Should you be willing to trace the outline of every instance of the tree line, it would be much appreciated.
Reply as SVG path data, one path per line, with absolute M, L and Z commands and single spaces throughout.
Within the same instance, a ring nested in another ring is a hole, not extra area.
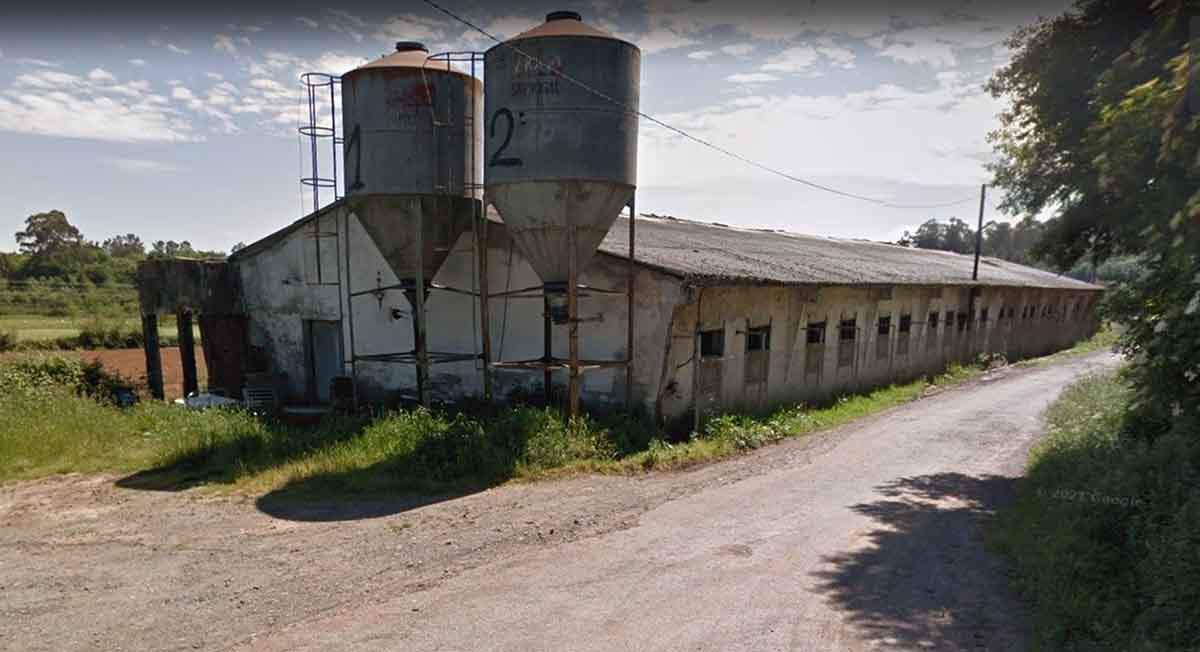
M 991 221 L 984 224 L 981 250 L 983 255 L 1028 265 L 1044 265 L 1032 255 L 1032 251 L 1044 232 L 1045 225 L 1032 217 L 1027 217 L 1015 223 Z M 947 222 L 941 222 L 935 219 L 928 220 L 919 226 L 915 232 L 906 231 L 897 243 L 903 246 L 954 252 L 962 254 L 973 254 L 975 250 L 975 228 L 958 218 L 952 218 Z
M 13 282 L 47 280 L 70 284 L 112 285 L 134 283 L 137 263 L 148 258 L 226 258 L 225 252 L 195 249 L 188 241 L 161 240 L 151 243 L 149 249 L 138 235 L 131 233 L 111 236 L 101 241 L 88 240 L 60 209 L 27 216 L 23 229 L 15 233 L 18 252 L 0 252 L 0 278 Z

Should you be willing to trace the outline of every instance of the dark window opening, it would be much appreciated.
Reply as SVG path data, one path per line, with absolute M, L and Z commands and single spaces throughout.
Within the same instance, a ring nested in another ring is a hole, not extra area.
M 980 321 L 983 323 L 987 323 L 989 320 L 989 308 L 982 308 L 980 315 Z
M 901 315 L 899 322 L 899 333 L 907 333 L 911 332 L 912 319 L 911 315 Z
M 967 313 L 962 311 L 956 313 L 957 323 L 957 330 L 960 332 L 965 332 L 967 325 Z
M 856 342 L 857 332 L 856 319 L 840 320 L 839 329 L 838 368 L 851 367 L 854 363 L 856 352 Z
M 928 327 L 930 331 L 936 331 L 939 326 L 939 321 L 940 313 L 936 312 L 931 312 L 928 316 Z
M 767 327 L 750 328 L 747 333 L 747 338 L 746 351 L 765 351 L 770 349 L 770 328 Z
M 876 340 L 876 358 L 881 360 L 889 358 L 890 352 L 890 344 L 891 316 L 880 317 L 878 321 L 878 336 Z
M 852 341 L 856 339 L 857 329 L 855 319 L 850 319 L 848 320 L 841 320 L 839 326 L 839 341 Z
M 822 322 L 810 323 L 807 328 L 806 333 L 806 340 L 807 344 L 822 344 L 825 342 L 826 328 L 826 322 Z
M 701 340 L 700 345 L 702 357 L 722 357 L 724 353 L 724 333 L 723 329 L 703 331 L 699 334 Z

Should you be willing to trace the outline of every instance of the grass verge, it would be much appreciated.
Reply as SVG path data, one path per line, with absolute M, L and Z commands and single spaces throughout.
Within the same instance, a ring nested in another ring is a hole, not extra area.
M 444 492 L 489 485 L 515 479 L 533 479 L 584 472 L 635 473 L 653 469 L 676 469 L 726 457 L 788 438 L 832 427 L 919 398 L 930 386 L 956 383 L 981 371 L 975 367 L 955 367 L 939 377 L 878 389 L 867 394 L 843 397 L 825 408 L 789 407 L 764 418 L 730 415 L 711 418 L 703 431 L 682 442 L 667 442 L 659 433 L 625 416 L 606 419 L 582 418 L 565 424 L 555 411 L 530 407 L 511 408 L 491 417 L 412 410 L 388 412 L 371 419 L 328 419 L 315 427 L 292 426 L 233 410 L 190 411 L 151 402 L 123 410 L 95 400 L 77 360 L 46 357 L 0 363 L 0 481 L 33 478 L 64 472 L 111 472 L 132 474 L 130 483 L 147 488 L 221 487 L 250 492 L 282 490 L 298 493 Z
M 1125 651 L 1196 650 L 1200 644 L 1200 455 L 1199 424 L 1178 422 L 1169 431 L 1153 436 L 1130 415 L 1132 391 L 1118 373 L 1087 377 L 1066 390 L 1045 414 L 1050 434 L 1034 449 L 1016 503 L 999 514 L 992 531 L 993 544 L 1012 559 L 1018 571 L 1018 586 L 1033 603 L 1039 650 L 1100 650 Z

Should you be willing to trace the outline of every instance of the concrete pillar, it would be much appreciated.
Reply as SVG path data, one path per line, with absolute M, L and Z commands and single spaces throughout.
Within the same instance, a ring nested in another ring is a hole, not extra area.
M 157 314 L 151 313 L 142 316 L 142 325 L 146 366 L 146 377 L 152 397 L 159 400 L 163 400 L 165 396 L 164 391 L 162 366 L 158 332 Z
M 183 376 L 183 392 L 185 397 L 199 392 L 197 365 L 195 354 L 195 345 L 193 332 L 192 311 L 183 308 L 177 314 L 177 329 Z

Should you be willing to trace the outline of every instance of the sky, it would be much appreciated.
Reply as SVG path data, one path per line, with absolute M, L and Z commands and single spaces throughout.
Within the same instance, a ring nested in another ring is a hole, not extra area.
M 989 181 L 985 166 L 993 155 L 986 138 L 1004 104 L 985 93 L 984 84 L 1012 55 L 1004 43 L 1015 28 L 1066 10 L 1062 0 L 775 1 L 747 0 L 556 0 L 552 2 L 437 1 L 502 39 L 539 24 L 549 10 L 574 9 L 590 23 L 639 45 L 642 51 L 641 111 L 766 166 L 825 185 L 897 204 L 962 203 L 938 209 L 895 209 L 825 193 L 762 171 L 643 121 L 639 133 L 638 212 L 823 235 L 892 240 L 929 218 L 976 220 L 980 184 Z M 13 235 L 31 214 L 58 208 L 93 241 L 133 231 L 145 240 L 189 240 L 196 248 L 221 250 L 262 237 L 312 211 L 313 197 L 298 181 L 309 173 L 296 127 L 307 120 L 298 75 L 310 71 L 340 74 L 391 51 L 396 40 L 422 40 L 434 51 L 487 49 L 493 42 L 419 0 L 328 4 L 300 0 L 284 4 L 213 1 L 178 7 L 165 3 L 57 4 L 52 11 L 31 3 L 0 10 L 0 152 L 0 250 L 15 249 Z M 984 220 L 1015 218 L 997 213 L 998 192 L 989 193 Z

